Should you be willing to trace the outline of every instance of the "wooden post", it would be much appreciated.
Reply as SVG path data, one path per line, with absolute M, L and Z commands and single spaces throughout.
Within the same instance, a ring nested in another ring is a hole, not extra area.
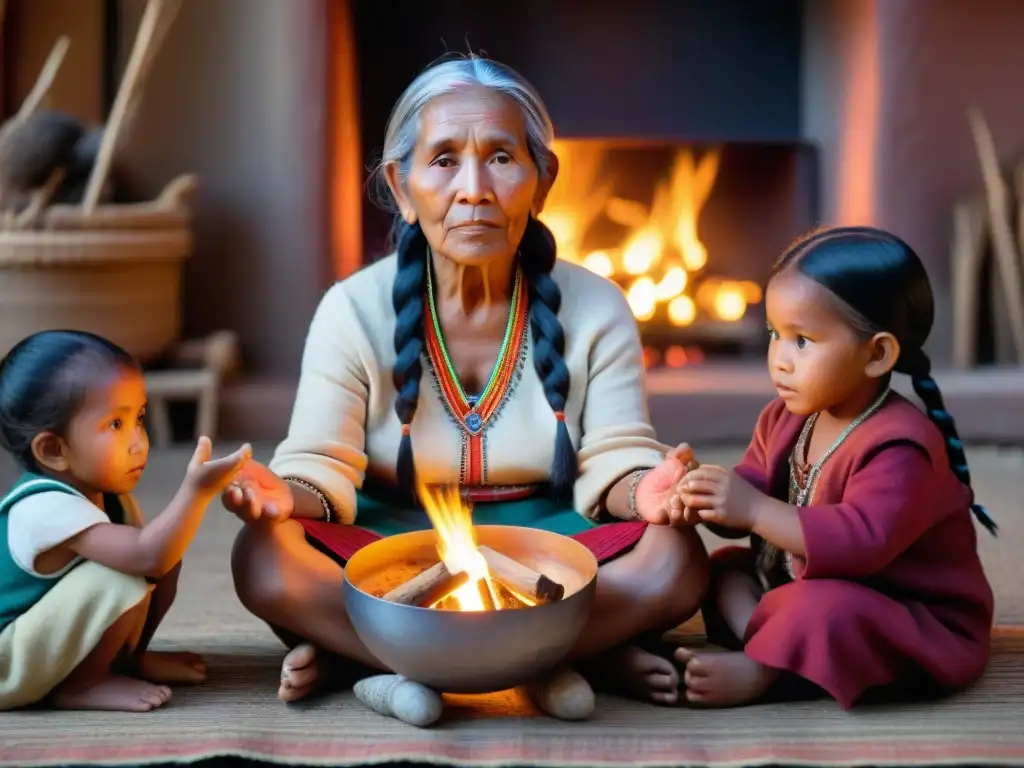
M 953 232 L 951 252 L 951 262 L 953 322 L 953 364 L 956 368 L 967 369 L 977 364 L 977 342 L 978 336 L 977 319 L 982 292 L 981 273 L 988 244 L 986 213 L 983 201 L 972 200 L 956 203 L 953 208 L 952 218 Z
M 1024 285 L 1020 255 L 1011 224 L 1009 190 L 1000 172 L 996 150 L 989 128 L 978 110 L 972 109 L 968 114 L 976 145 L 984 181 L 993 249 L 1000 278 L 997 283 L 1002 289 L 1017 362 L 1024 360 Z

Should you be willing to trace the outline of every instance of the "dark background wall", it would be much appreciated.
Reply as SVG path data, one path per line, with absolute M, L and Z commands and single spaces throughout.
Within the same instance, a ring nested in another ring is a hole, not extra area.
M 712 2 L 701 0 L 524 0 L 512 10 L 464 0 L 412 4 L 401 0 L 358 0 L 355 4 L 364 148 L 380 148 L 390 107 L 419 70 L 446 53 L 482 52 L 517 69 L 538 88 L 548 106 L 558 135 L 566 137 L 640 137 L 690 141 L 797 142 L 801 134 L 801 90 L 802 8 L 801 0 L 732 0 Z M 369 207 L 365 220 L 367 241 L 372 249 L 381 249 L 388 218 Z

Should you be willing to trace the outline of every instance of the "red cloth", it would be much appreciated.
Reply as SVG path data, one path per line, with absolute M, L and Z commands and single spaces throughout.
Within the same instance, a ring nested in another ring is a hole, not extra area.
M 646 529 L 647 524 L 639 521 L 600 525 L 571 536 L 588 548 L 595 556 L 599 563 L 604 563 L 627 551 L 637 543 Z M 343 562 L 347 562 L 359 549 L 381 538 L 377 533 L 354 525 L 341 525 L 304 519 L 297 520 L 303 527 L 308 537 L 313 539 L 336 556 Z
M 824 466 L 810 507 L 797 508 L 805 541 L 806 559 L 793 562 L 797 580 L 765 594 L 747 627 L 744 650 L 749 657 L 767 666 L 792 672 L 822 687 L 845 708 L 851 707 L 867 689 L 922 677 L 944 688 L 960 688 L 978 680 L 988 661 L 994 609 L 993 594 L 978 557 L 976 530 L 969 507 L 973 496 L 949 469 L 942 436 L 925 414 L 905 399 L 893 393 L 879 411 L 854 430 Z M 736 471 L 759 489 L 781 499 L 787 499 L 789 456 L 804 420 L 788 412 L 782 400 L 775 400 L 762 411 L 752 442 Z

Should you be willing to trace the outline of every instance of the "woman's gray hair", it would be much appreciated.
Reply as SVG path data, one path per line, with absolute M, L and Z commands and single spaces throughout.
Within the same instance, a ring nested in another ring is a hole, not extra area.
M 467 86 L 481 86 L 510 96 L 521 110 L 526 126 L 528 150 L 543 180 L 551 175 L 552 144 L 554 137 L 553 126 L 546 107 L 538 93 L 528 81 L 510 67 L 489 59 L 470 56 L 432 65 L 420 73 L 406 89 L 395 104 L 387 124 L 381 161 L 374 170 L 371 179 L 375 184 L 378 199 L 389 209 L 396 213 L 395 204 L 382 172 L 385 165 L 397 161 L 400 181 L 404 184 L 408 174 L 412 155 L 419 134 L 423 109 L 432 100 Z

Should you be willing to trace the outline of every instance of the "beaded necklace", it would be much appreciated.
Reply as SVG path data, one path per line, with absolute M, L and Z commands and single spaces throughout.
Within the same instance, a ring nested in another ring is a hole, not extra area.
M 467 394 L 453 365 L 444 339 L 436 304 L 432 274 L 431 255 L 427 255 L 427 300 L 425 310 L 425 338 L 427 354 L 446 407 L 462 430 L 464 439 L 462 465 L 463 482 L 471 485 L 482 484 L 486 478 L 483 437 L 485 427 L 498 411 L 509 393 L 523 350 L 529 310 L 528 294 L 521 268 L 516 265 L 509 316 L 499 353 L 487 383 L 479 395 Z
M 811 500 L 817 480 L 824 465 L 845 441 L 853 430 L 879 409 L 890 392 L 890 388 L 886 387 L 866 409 L 848 425 L 832 444 L 806 473 L 801 471 L 806 463 L 807 444 L 820 413 L 812 414 L 806 421 L 801 431 L 796 444 L 789 458 L 790 500 L 794 506 L 804 506 Z
M 881 407 L 891 390 L 887 386 L 866 409 L 847 426 L 811 468 L 806 466 L 807 447 L 809 439 L 820 413 L 812 414 L 805 422 L 789 458 L 789 503 L 795 506 L 806 506 L 812 500 L 817 481 L 824 466 L 855 429 Z M 773 577 L 781 559 L 786 574 L 790 579 L 795 577 L 792 554 L 781 551 L 772 544 L 762 539 L 758 559 L 758 574 L 763 587 L 767 590 L 778 585 L 777 579 Z

